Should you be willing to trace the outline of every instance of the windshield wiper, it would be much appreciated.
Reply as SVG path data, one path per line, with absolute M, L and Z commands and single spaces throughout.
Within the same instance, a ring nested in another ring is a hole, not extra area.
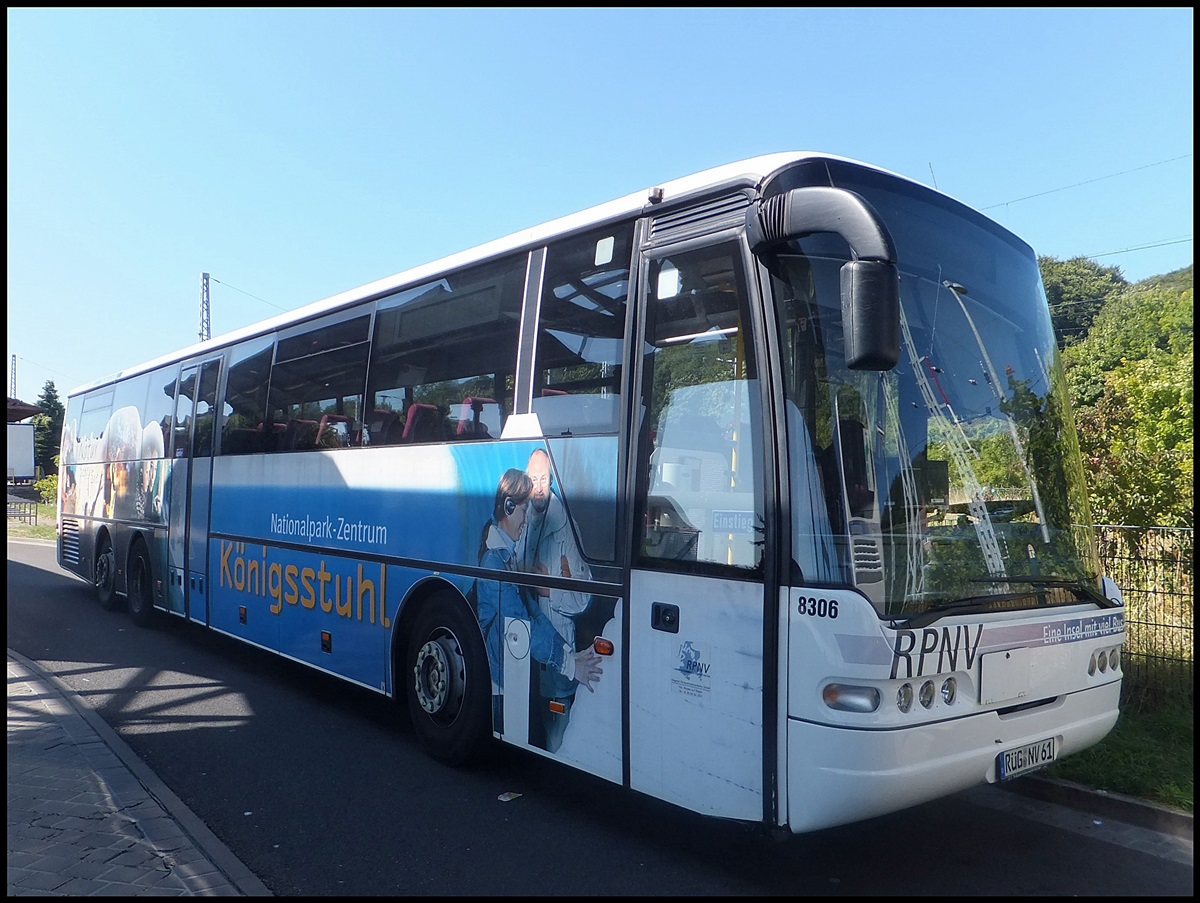
M 954 611 L 972 612 L 988 610 L 992 605 L 1009 601 L 1029 598 L 1030 591 L 982 594 L 953 599 L 942 600 L 931 604 L 928 609 L 906 620 L 895 622 L 911 629 L 916 629 L 934 622 Z M 1082 581 L 1056 577 L 1024 576 L 988 576 L 967 578 L 970 583 L 999 584 L 1004 583 L 1026 585 L 1037 588 L 1061 588 L 1070 589 L 1080 597 L 1079 601 L 1090 601 L 1106 608 L 1119 607 L 1118 603 L 1108 599 Z M 1072 602 L 1060 602 L 1055 605 L 1066 605 Z M 1043 600 L 1040 605 L 1048 604 Z
M 992 576 L 969 578 L 968 582 L 995 584 L 1001 583 L 1018 584 L 1024 584 L 1037 587 L 1058 588 L 1066 588 L 1105 608 L 1119 607 L 1118 603 L 1106 598 L 1095 588 L 1080 580 L 1050 576 L 1023 575 L 998 577 Z
M 1028 592 L 1015 592 L 978 595 L 939 601 L 931 604 L 927 610 L 908 619 L 898 622 L 911 629 L 920 628 L 936 621 L 956 609 L 969 609 L 975 611 L 987 610 L 992 604 L 1027 597 Z

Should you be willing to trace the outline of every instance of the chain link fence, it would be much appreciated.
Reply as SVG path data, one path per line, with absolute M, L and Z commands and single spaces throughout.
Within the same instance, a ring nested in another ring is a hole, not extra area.
M 1124 693 L 1128 697 L 1139 696 L 1184 698 L 1190 706 L 1193 695 L 1194 628 L 1193 613 L 1194 544 L 1192 528 L 1146 527 L 1097 525 L 1097 535 L 1101 562 L 1105 573 L 1115 581 L 1122 591 L 1126 609 L 1126 639 L 1122 654 L 1125 677 Z

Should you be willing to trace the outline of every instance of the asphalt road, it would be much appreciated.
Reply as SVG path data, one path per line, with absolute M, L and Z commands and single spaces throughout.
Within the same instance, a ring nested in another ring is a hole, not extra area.
M 123 614 L 101 611 L 87 586 L 56 568 L 52 546 L 9 541 L 7 644 L 76 689 L 158 775 L 273 892 L 280 895 L 486 894 L 657 895 L 1192 895 L 1191 842 L 1184 855 L 1171 855 L 1170 841 L 988 787 L 871 821 L 779 841 L 746 826 L 709 820 L 499 744 L 487 764 L 465 772 L 444 767 L 420 753 L 403 709 L 390 701 L 176 620 L 142 631 Z

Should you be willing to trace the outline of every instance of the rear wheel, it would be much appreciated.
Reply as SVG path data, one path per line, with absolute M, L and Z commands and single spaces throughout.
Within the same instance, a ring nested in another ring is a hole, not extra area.
M 151 627 L 155 612 L 153 605 L 153 579 L 152 570 L 147 550 L 143 542 L 138 541 L 132 556 L 129 569 L 129 609 L 130 615 L 135 624 L 140 627 Z
M 94 583 L 99 603 L 105 610 L 113 610 L 117 604 L 117 598 L 115 590 L 116 558 L 110 538 L 105 534 L 100 540 L 97 553 L 94 571 Z
M 427 600 L 418 614 L 408 641 L 401 677 L 406 687 L 407 701 L 416 734 L 425 751 L 434 758 L 451 765 L 465 764 L 478 756 L 491 733 L 491 696 L 489 667 L 478 624 L 463 602 L 447 594 Z

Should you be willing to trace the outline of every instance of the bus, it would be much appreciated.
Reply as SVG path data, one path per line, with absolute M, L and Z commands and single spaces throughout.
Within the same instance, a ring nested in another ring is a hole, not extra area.
M 58 562 L 140 626 L 179 618 L 404 703 L 421 747 L 441 762 L 464 765 L 506 743 L 703 815 L 799 834 L 882 815 L 980 785 L 1013 780 L 1099 742 L 1116 723 L 1122 678 L 1122 592 L 1101 570 L 1069 397 L 1036 257 L 1028 244 L 964 204 L 908 178 L 833 154 L 768 154 L 673 180 L 316 302 L 85 385 L 68 394 L 61 450 Z

